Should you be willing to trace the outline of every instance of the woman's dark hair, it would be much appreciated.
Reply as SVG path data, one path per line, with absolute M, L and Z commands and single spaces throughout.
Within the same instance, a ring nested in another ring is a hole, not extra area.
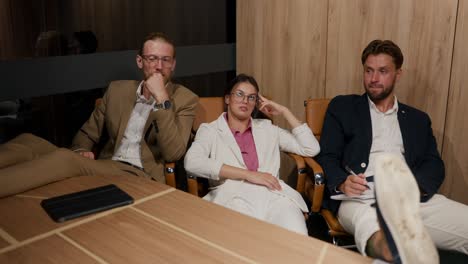
M 233 79 L 231 80 L 225 90 L 224 95 L 224 96 L 229 95 L 230 95 L 232 91 L 237 84 L 245 82 L 249 83 L 254 86 L 255 90 L 256 88 L 257 94 L 259 91 L 259 87 L 254 77 L 242 73 L 238 75 Z
M 224 93 L 224 97 L 229 96 L 232 92 L 236 85 L 242 83 L 248 83 L 252 85 L 255 89 L 258 94 L 259 92 L 259 87 L 254 77 L 243 73 L 239 74 L 233 79 L 229 82 L 227 87 L 226 88 Z M 257 109 L 257 105 L 255 105 L 255 107 L 251 115 L 253 119 L 254 118 L 265 118 L 266 116 Z M 227 105 L 225 105 L 225 109 L 223 110 L 227 111 Z

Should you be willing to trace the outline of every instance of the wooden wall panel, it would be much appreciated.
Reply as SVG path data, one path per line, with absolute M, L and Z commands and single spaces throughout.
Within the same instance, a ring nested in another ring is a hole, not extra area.
M 9 60 L 33 56 L 35 43 L 41 29 L 41 19 L 37 12 L 41 12 L 41 2 L 32 0 L 0 0 L 0 60 Z
M 327 4 L 326 0 L 315 1 L 301 0 L 296 1 L 268 0 L 253 1 L 249 0 L 237 0 L 237 71 L 253 75 L 259 83 L 261 92 L 282 104 L 288 106 L 300 119 L 304 119 L 304 113 L 303 100 L 309 97 L 324 97 L 325 72 Z M 277 124 L 285 125 L 284 120 L 278 119 Z
M 149 32 L 156 31 L 164 32 L 174 40 L 177 46 L 190 45 L 201 45 L 226 43 L 227 35 L 226 24 L 227 2 L 232 0 L 200 0 L 196 1 L 184 0 L 164 1 L 144 0 L 21 0 L 0 0 L 0 59 L 12 59 L 33 56 L 36 39 L 41 31 L 56 30 L 71 38 L 73 32 L 89 30 L 94 32 L 98 40 L 98 52 L 137 49 L 141 41 Z
M 262 90 L 261 91 L 265 93 L 267 88 L 262 86 L 263 75 L 262 77 L 263 59 L 264 56 L 263 51 L 263 39 L 264 19 L 265 13 L 264 7 L 265 1 L 259 1 L 237 0 L 237 6 L 236 33 L 237 37 L 236 48 L 236 65 L 237 73 L 244 73 L 254 75 Z
M 446 168 L 446 178 L 441 189 L 442 193 L 455 200 L 468 204 L 468 195 L 466 194 L 468 187 L 468 142 L 467 138 L 468 132 L 468 109 L 467 105 L 468 97 L 468 91 L 466 86 L 468 82 L 468 52 L 466 48 L 468 41 L 468 0 L 462 0 L 459 2 L 453 60 L 448 107 L 446 121 L 446 126 L 443 143 L 442 156 L 445 162 Z
M 117 27 L 119 23 L 122 23 L 123 19 L 121 19 L 114 21 L 112 14 L 112 0 L 102 0 L 98 1 L 95 1 L 95 9 L 100 11 L 95 11 L 96 23 L 92 28 L 95 29 L 96 38 L 99 40 L 98 47 L 100 51 L 112 50 L 112 46 L 110 46 L 114 39 L 120 37 L 113 36 L 113 34 L 106 34 L 106 30 L 113 27 Z M 69 30 L 69 32 L 73 31 L 75 28 Z M 139 2 L 138 0 L 134 2 Z
M 391 39 L 399 45 L 403 52 L 405 59 L 403 66 L 403 76 L 395 87 L 397 96 L 402 102 L 407 103 L 429 113 L 432 119 L 434 132 L 441 149 L 445 118 L 450 75 L 451 60 L 458 0 L 439 1 L 435 0 L 398 0 L 393 1 L 379 0 L 360 0 L 356 1 L 338 0 L 330 0 L 329 4 L 327 64 L 326 85 L 326 97 L 332 97 L 339 94 L 363 93 L 361 53 L 365 46 L 373 39 Z
M 138 1 L 128 0 L 74 0 L 61 2 L 62 19 L 61 24 L 65 33 L 70 34 L 75 31 L 86 30 L 92 30 L 96 35 L 99 41 L 98 51 L 105 51 L 138 49 L 142 38 L 152 31 L 162 31 L 172 38 L 177 45 L 199 45 L 225 43 L 227 38 L 226 27 L 226 1 L 210 0 L 188 1 L 189 0 L 166 1 L 142 0 Z
M 9 9 L 10 11 L 10 1 L 4 0 L 0 0 L 0 37 L 1 35 L 0 42 L 0 58 L 3 59 L 8 59 L 12 50 L 13 42 L 11 41 L 12 37 L 12 30 L 11 26 L 9 23 L 10 19 L 11 21 Z

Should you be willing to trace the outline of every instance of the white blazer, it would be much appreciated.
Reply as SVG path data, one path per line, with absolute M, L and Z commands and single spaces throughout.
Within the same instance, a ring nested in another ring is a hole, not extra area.
M 235 194 L 240 191 L 239 187 L 247 182 L 237 180 L 221 179 L 219 177 L 220 170 L 223 164 L 241 168 L 247 169 L 239 147 L 224 117 L 224 112 L 214 121 L 208 124 L 205 123 L 201 125 L 197 133 L 194 141 L 186 154 L 184 162 L 186 171 L 190 174 L 198 177 L 202 177 L 210 179 L 210 186 L 214 187 L 212 191 L 205 196 L 204 199 L 223 205 L 230 201 Z M 308 126 L 303 124 L 293 129 L 292 133 L 286 130 L 272 124 L 270 120 L 262 119 L 251 119 L 252 132 L 257 152 L 259 166 L 258 171 L 270 173 L 279 179 L 280 157 L 280 151 L 284 151 L 294 153 L 303 156 L 312 157 L 319 153 L 320 149 L 319 144 Z M 282 191 L 271 191 L 290 198 L 303 211 L 307 213 L 308 209 L 300 194 L 282 181 L 279 181 L 282 187 Z

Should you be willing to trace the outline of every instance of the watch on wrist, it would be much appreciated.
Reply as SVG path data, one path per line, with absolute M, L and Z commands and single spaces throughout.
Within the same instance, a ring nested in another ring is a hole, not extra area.
M 172 104 L 170 100 L 166 100 L 162 102 L 163 103 L 157 104 L 154 106 L 159 109 L 163 109 L 163 110 L 171 108 Z

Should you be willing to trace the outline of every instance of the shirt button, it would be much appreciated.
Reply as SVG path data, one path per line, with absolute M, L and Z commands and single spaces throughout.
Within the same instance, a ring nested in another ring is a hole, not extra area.
M 366 167 L 366 163 L 361 163 L 360 166 L 361 164 L 361 168 L 365 168 Z

